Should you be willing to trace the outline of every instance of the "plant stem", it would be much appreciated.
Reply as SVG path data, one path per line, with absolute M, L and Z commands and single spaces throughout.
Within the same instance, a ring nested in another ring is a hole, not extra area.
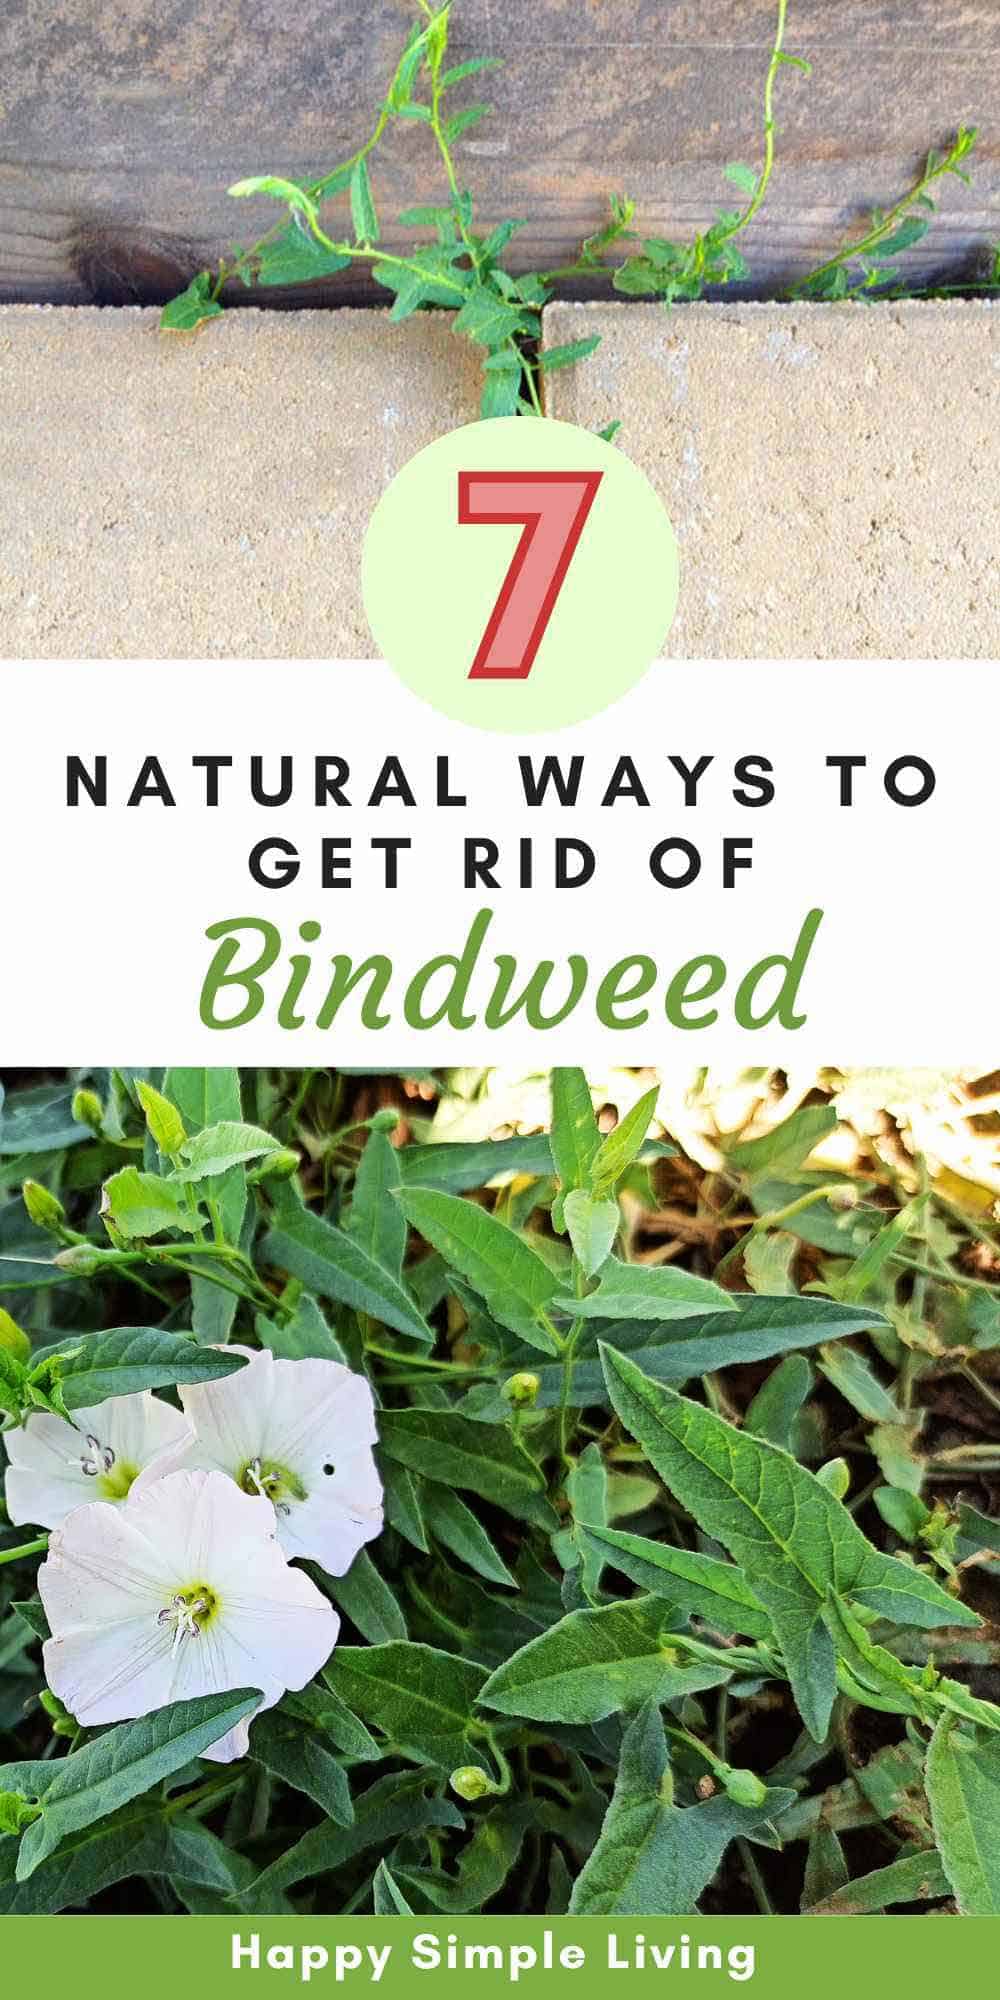
M 761 1915 L 774 1915 L 774 1910 L 757 1861 L 749 1844 L 745 1839 L 739 1838 L 736 1843 L 742 1863 Z
M 857 241 L 842 245 L 836 253 L 794 285 L 786 295 L 790 298 L 797 298 L 835 271 L 875 250 L 892 232 L 913 205 L 925 197 L 929 188 L 944 175 L 957 170 L 957 162 L 970 151 L 976 136 L 975 128 L 961 128 L 948 154 L 939 159 L 933 154 L 929 154 L 923 171 L 906 194 Z
M 835 1183 L 813 1188 L 781 1208 L 759 1217 L 745 1234 L 736 1242 L 715 1267 L 715 1278 L 724 1270 L 745 1250 L 752 1239 L 764 1231 L 779 1227 L 819 1201 L 828 1199 L 841 1192 L 841 1183 Z
M 790 60 L 783 52 L 788 0 L 778 0 L 778 13 L 774 39 L 764 89 L 764 162 L 753 193 L 730 233 L 733 237 L 747 228 L 758 212 L 763 202 L 773 170 L 775 153 L 775 124 L 773 110 L 774 87 L 777 73 L 782 64 Z
M 35 1540 L 11 1549 L 0 1550 L 0 1565 L 43 1553 L 48 1549 L 48 1535 L 43 1535 Z

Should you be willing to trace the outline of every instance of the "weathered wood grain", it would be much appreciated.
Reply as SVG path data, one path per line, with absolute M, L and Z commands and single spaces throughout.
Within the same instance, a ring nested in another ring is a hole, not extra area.
M 236 178 L 261 169 L 309 177 L 360 143 L 411 16 L 401 0 L 196 0 L 6 0 L 0 18 L 0 298 L 112 303 L 168 297 L 182 277 L 274 213 L 229 201 L 224 190 Z M 727 159 L 760 157 L 760 96 L 774 16 L 773 0 L 454 0 L 452 40 L 456 55 L 490 52 L 505 62 L 480 88 L 496 111 L 458 146 L 485 225 L 511 214 L 527 217 L 514 262 L 557 266 L 600 220 L 609 190 L 631 193 L 647 229 L 662 234 L 699 228 L 732 193 L 720 176 Z M 928 145 L 943 143 L 961 120 L 984 127 L 971 190 L 950 181 L 936 230 L 906 261 L 913 274 L 972 273 L 985 244 L 1000 234 L 1000 112 L 995 112 L 1000 8 L 993 0 L 791 0 L 787 47 L 813 61 L 811 82 L 788 69 L 779 80 L 779 162 L 771 196 L 748 245 L 755 293 L 770 294 L 818 260 L 873 202 L 887 204 L 904 188 Z M 419 127 L 398 126 L 380 157 L 375 184 L 387 224 L 400 208 L 440 192 L 431 146 Z M 310 304 L 379 295 L 361 273 L 350 273 L 310 296 Z M 264 294 L 261 303 L 300 303 L 301 294 Z

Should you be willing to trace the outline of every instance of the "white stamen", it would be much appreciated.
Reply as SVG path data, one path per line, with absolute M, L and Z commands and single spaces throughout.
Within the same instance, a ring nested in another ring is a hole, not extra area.
M 198 1597 L 189 1603 L 182 1594 L 176 1594 L 169 1605 L 158 1613 L 157 1620 L 158 1625 L 173 1624 L 175 1629 L 171 1653 L 175 1654 L 183 1638 L 196 1638 L 201 1634 L 197 1616 L 208 1609 L 207 1599 Z
M 88 1477 L 97 1478 L 101 1473 L 109 1474 L 115 1463 L 115 1452 L 108 1446 L 103 1446 L 98 1438 L 91 1434 L 87 1434 L 86 1439 L 87 1451 L 81 1455 L 79 1462 L 84 1473 Z

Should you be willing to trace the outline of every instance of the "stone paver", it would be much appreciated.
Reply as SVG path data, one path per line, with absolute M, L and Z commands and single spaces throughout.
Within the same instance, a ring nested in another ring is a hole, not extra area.
M 479 377 L 476 359 L 442 316 L 393 327 L 384 312 L 232 313 L 193 337 L 163 336 L 156 311 L 0 307 L 0 657 L 354 657 L 373 652 L 360 596 L 360 544 L 369 513 L 393 473 L 433 436 L 478 414 Z
M 373 651 L 360 600 L 360 545 L 371 509 L 395 469 L 431 438 L 478 413 L 479 362 L 443 315 L 392 326 L 382 311 L 234 313 L 190 340 L 160 336 L 153 311 L 0 307 L 0 657 L 364 657 Z M 600 304 L 549 308 L 545 336 L 552 345 L 601 330 L 598 354 L 548 381 L 551 413 L 595 428 L 620 416 L 622 443 L 660 491 L 678 532 L 682 559 L 680 607 L 668 650 L 684 657 L 1000 657 L 1000 310 L 982 304 L 813 307 L 712 305 L 676 309 Z
M 553 373 L 549 386 L 550 414 L 594 428 L 621 417 L 620 444 L 651 478 L 672 516 L 681 551 L 681 594 L 668 650 L 677 657 L 997 657 L 1000 647 L 1000 310 L 986 303 L 908 303 L 879 306 L 694 305 L 666 313 L 656 305 L 556 305 L 546 313 L 546 339 L 554 346 L 598 330 L 603 345 L 582 367 Z

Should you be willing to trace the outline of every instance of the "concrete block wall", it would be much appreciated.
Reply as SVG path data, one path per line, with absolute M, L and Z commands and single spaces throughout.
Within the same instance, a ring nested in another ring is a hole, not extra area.
M 191 339 L 161 336 L 155 311 L 0 307 L 0 657 L 349 657 L 372 652 L 359 594 L 362 531 L 381 491 L 404 460 L 442 431 L 477 416 L 478 361 L 441 314 L 392 325 L 383 311 L 235 313 Z M 599 330 L 603 344 L 588 362 L 549 379 L 550 414 L 594 428 L 621 417 L 620 442 L 660 490 L 681 542 L 681 598 L 668 650 L 679 657 L 998 657 L 1000 648 L 1000 312 L 988 305 L 646 307 L 560 304 L 547 309 L 545 337 L 553 345 Z

